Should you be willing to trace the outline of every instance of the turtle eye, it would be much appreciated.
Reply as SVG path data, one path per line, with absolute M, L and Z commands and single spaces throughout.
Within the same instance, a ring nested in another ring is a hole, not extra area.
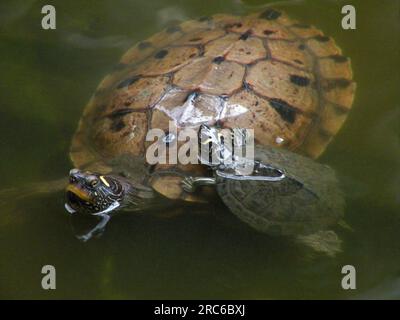
M 89 182 L 92 187 L 98 186 L 96 185 L 99 183 L 98 179 L 94 179 Z
M 69 178 L 69 182 L 71 183 L 75 183 L 77 180 L 74 176 L 70 176 Z

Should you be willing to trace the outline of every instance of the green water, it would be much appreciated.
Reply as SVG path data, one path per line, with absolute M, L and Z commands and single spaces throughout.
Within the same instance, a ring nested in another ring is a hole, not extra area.
M 351 57 L 358 88 L 353 109 L 345 125 L 321 159 L 332 166 L 342 179 L 347 200 L 346 219 L 355 231 L 341 233 L 344 243 L 344 252 L 335 259 L 305 256 L 298 247 L 280 239 L 271 239 L 248 231 L 236 230 L 207 215 L 190 215 L 164 220 L 142 215 L 121 215 L 113 218 L 102 238 L 82 243 L 74 238 L 69 215 L 63 209 L 63 193 L 57 193 L 16 202 L 11 196 L 0 208 L 0 298 L 127 298 L 132 299 L 155 298 L 234 298 L 242 299 L 375 298 L 400 298 L 400 212 L 399 83 L 399 0 L 351 1 L 357 11 L 357 30 L 340 29 L 341 8 L 347 1 L 312 1 L 286 2 L 281 7 L 298 19 L 315 25 L 334 37 L 346 54 Z M 68 159 L 69 144 L 82 110 L 98 83 L 111 69 L 129 46 L 161 29 L 172 20 L 192 18 L 221 12 L 242 13 L 255 9 L 268 1 L 142 0 L 50 1 L 57 9 L 57 30 L 45 31 L 41 29 L 41 7 L 49 1 L 0 1 L 0 189 L 23 185 L 28 182 L 50 180 L 65 176 L 71 166 Z M 55 265 L 57 272 L 57 289 L 52 291 L 41 290 L 41 267 L 46 264 Z M 347 264 L 355 265 L 357 272 L 357 290 L 344 291 L 341 287 L 341 267 Z

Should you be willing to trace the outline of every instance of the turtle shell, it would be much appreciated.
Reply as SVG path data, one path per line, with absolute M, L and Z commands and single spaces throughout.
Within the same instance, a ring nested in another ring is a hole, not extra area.
M 103 79 L 84 111 L 72 143 L 70 155 L 75 166 L 105 173 L 118 170 L 137 179 L 146 176 L 142 171 L 146 164 L 145 155 L 148 144 L 144 140 L 149 129 L 158 128 L 167 132 L 169 121 L 173 120 L 179 130 L 186 127 L 195 128 L 204 123 L 225 128 L 254 128 L 256 144 L 282 147 L 315 158 L 321 154 L 342 125 L 352 105 L 356 85 L 353 81 L 350 60 L 344 56 L 333 40 L 314 27 L 292 20 L 283 12 L 273 9 L 243 17 L 228 15 L 217 15 L 189 21 L 170 27 L 139 43 L 125 53 L 114 71 Z M 205 175 L 205 169 L 199 165 L 160 165 L 150 167 L 151 172 L 146 181 L 163 194 L 174 199 L 199 200 L 181 191 L 180 182 L 183 175 Z
M 334 172 L 330 167 L 318 163 L 307 157 L 280 149 L 265 146 L 261 149 L 256 147 L 255 154 L 256 160 L 269 165 L 258 169 L 256 175 L 260 176 L 275 177 L 282 174 L 271 168 L 284 168 L 284 179 L 272 183 L 268 180 L 244 179 L 236 179 L 230 173 L 222 175 L 223 171 L 216 171 L 217 191 L 223 201 L 238 218 L 257 230 L 272 235 L 281 235 L 290 236 L 311 234 L 329 227 L 335 224 L 343 217 L 345 204 L 343 195 L 340 189 Z

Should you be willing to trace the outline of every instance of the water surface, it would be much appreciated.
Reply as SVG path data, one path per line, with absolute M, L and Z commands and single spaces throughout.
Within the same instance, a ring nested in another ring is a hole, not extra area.
M 343 182 L 347 202 L 346 219 L 355 231 L 341 233 L 344 243 L 344 252 L 335 259 L 305 256 L 299 248 L 281 239 L 273 239 L 245 230 L 238 230 L 209 215 L 188 215 L 166 220 L 140 215 L 121 215 L 113 219 L 101 239 L 82 243 L 74 238 L 69 217 L 63 207 L 63 196 L 61 192 L 16 202 L 11 196 L 0 209 L 0 298 L 127 298 L 132 299 L 155 298 L 237 298 L 257 299 L 297 298 L 400 298 L 400 260 L 399 131 L 399 1 L 351 1 L 357 10 L 357 30 L 340 29 L 342 1 L 286 1 L 282 6 L 292 17 L 317 26 L 336 39 L 346 55 L 351 57 L 358 88 L 353 109 L 345 125 L 321 159 L 335 169 Z M 22 186 L 28 182 L 52 180 L 65 176 L 71 166 L 68 157 L 69 143 L 85 104 L 103 76 L 110 72 L 121 56 L 132 44 L 153 34 L 173 21 L 226 12 L 239 14 L 254 10 L 269 1 L 254 0 L 242 1 L 223 0 L 206 2 L 202 0 L 140 1 L 127 0 L 51 1 L 57 10 L 57 31 L 45 31 L 40 28 L 41 8 L 47 1 L 2 1 L 0 5 L 0 164 L 1 188 Z M 57 270 L 57 290 L 45 291 L 40 288 L 41 269 L 44 264 L 53 264 Z M 341 288 L 341 267 L 348 263 L 357 268 L 357 290 L 347 292 Z

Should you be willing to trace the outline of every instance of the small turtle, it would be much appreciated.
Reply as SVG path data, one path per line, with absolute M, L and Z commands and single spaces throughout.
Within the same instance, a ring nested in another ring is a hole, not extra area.
M 218 152 L 223 151 L 224 155 L 220 156 L 216 165 L 208 164 L 214 172 L 214 177 L 187 177 L 182 182 L 184 190 L 188 192 L 195 192 L 199 187 L 214 185 L 218 194 L 227 207 L 241 220 L 258 231 L 274 236 L 285 236 L 294 238 L 298 241 L 308 245 L 317 251 L 333 256 L 341 250 L 341 241 L 334 231 L 327 229 L 339 223 L 345 224 L 343 218 L 345 202 L 333 170 L 328 166 L 317 163 L 311 159 L 283 149 L 278 149 L 271 146 L 255 147 L 254 154 L 254 160 L 234 156 L 230 145 L 226 145 L 222 148 L 224 141 L 220 139 L 218 130 L 205 127 L 199 134 L 207 135 L 210 139 L 200 141 L 212 141 L 212 148 Z M 251 164 L 251 172 L 243 175 L 243 166 Z M 227 158 L 234 161 L 227 162 Z
M 254 128 L 257 150 L 266 164 L 270 163 L 271 151 L 277 156 L 282 152 L 282 162 L 277 161 L 276 166 L 286 172 L 299 174 L 298 178 L 289 174 L 291 183 L 281 182 L 276 185 L 262 187 L 258 193 L 261 199 L 267 199 L 268 195 L 261 192 L 291 192 L 302 184 L 309 200 L 313 201 L 312 193 L 319 197 L 323 183 L 332 177 L 331 172 L 317 165 L 300 174 L 293 163 L 305 166 L 313 161 L 295 156 L 295 152 L 314 160 L 322 153 L 344 122 L 352 105 L 356 86 L 352 79 L 352 71 L 349 58 L 345 57 L 332 39 L 313 26 L 303 24 L 291 19 L 282 11 L 270 8 L 262 12 L 243 16 L 221 14 L 188 21 L 166 29 L 139 43 L 125 53 L 114 71 L 103 79 L 84 111 L 71 145 L 70 156 L 76 169 L 71 170 L 66 193 L 66 209 L 71 212 L 82 212 L 102 216 L 104 220 L 85 239 L 104 227 L 110 212 L 117 210 L 138 211 L 158 207 L 162 213 L 168 204 L 208 202 L 214 191 L 213 187 L 200 188 L 195 192 L 187 192 L 182 187 L 182 181 L 189 177 L 212 177 L 212 173 L 205 164 L 149 164 L 145 156 L 151 144 L 145 138 L 150 129 L 159 128 L 165 133 L 164 141 L 169 144 L 176 138 L 169 130 L 169 122 L 173 121 L 177 128 L 177 133 L 186 128 L 198 129 L 203 124 L 225 128 Z M 233 178 L 225 178 L 217 191 L 225 203 L 236 190 Z M 251 216 L 252 204 L 246 202 L 242 218 L 255 225 L 257 210 Z M 282 219 L 290 215 L 288 202 L 277 210 Z M 235 204 L 230 208 L 236 215 L 239 209 Z M 283 231 L 290 226 L 282 223 L 280 227 Z M 251 186 L 251 180 L 239 188 Z M 267 228 L 258 224 L 257 229 Z M 329 215 L 320 219 L 331 219 Z M 327 172 L 328 178 L 321 177 Z M 42 190 L 52 190 L 44 186 Z M 295 213 L 301 215 L 301 210 Z

